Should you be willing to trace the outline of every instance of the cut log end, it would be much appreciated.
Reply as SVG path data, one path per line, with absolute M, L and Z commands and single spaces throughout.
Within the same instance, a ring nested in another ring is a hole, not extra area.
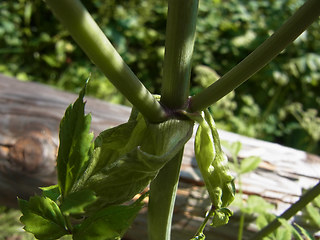
M 52 165 L 48 167 L 53 169 L 55 163 L 56 150 L 57 148 L 53 142 L 50 132 L 47 130 L 40 131 L 33 131 L 29 132 L 24 136 L 19 137 L 16 142 L 9 150 L 9 161 L 12 168 L 20 171 L 24 171 L 28 174 L 33 174 L 38 172 L 41 167 Z

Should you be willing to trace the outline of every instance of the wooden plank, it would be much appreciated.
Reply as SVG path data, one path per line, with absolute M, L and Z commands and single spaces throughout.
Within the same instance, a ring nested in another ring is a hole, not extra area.
M 75 100 L 78 96 L 36 83 L 18 81 L 0 74 L 0 204 L 5 204 L 11 206 L 16 206 L 16 196 L 27 198 L 38 191 L 38 187 L 56 183 L 55 160 L 58 143 L 58 129 L 60 120 L 67 106 Z M 320 158 L 302 151 L 224 131 L 219 131 L 221 139 L 230 142 L 240 141 L 243 147 L 239 155 L 240 159 L 250 156 L 259 156 L 262 160 L 257 170 L 242 176 L 244 199 L 249 195 L 256 194 L 261 196 L 276 205 L 276 213 L 282 212 L 301 195 L 302 189 L 311 187 L 319 181 L 320 171 Z M 173 239 L 189 239 L 200 224 L 209 205 L 209 200 L 194 157 L 193 145 L 194 137 L 192 137 L 185 147 L 176 206 L 173 222 Z M 127 107 L 116 105 L 92 98 L 87 97 L 86 112 L 92 112 L 92 130 L 96 135 L 104 129 L 126 122 L 131 110 Z M 214 235 L 220 239 L 234 239 L 237 232 L 235 230 L 238 225 L 238 215 L 236 214 L 227 228 L 210 229 L 205 233 L 210 240 Z M 125 238 L 129 239 L 146 239 L 146 210 L 144 208 Z

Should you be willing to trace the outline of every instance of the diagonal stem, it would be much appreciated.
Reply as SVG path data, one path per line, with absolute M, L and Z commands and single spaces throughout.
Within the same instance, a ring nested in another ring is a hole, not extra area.
M 318 196 L 320 195 L 320 181 L 319 183 L 307 192 L 295 203 L 289 207 L 286 211 L 273 221 L 251 238 L 251 240 L 258 240 L 262 239 L 272 232 L 278 228 L 281 224 L 278 220 L 278 218 L 283 218 L 287 220 L 294 216 L 297 212 L 303 209 L 306 205 L 312 201 Z
M 204 109 L 213 104 L 247 80 L 254 74 L 261 69 L 275 57 L 292 42 L 315 21 L 317 20 L 320 14 L 320 0 L 308 0 L 299 10 L 284 23 L 282 27 L 263 43 L 247 57 L 218 80 L 206 89 L 190 99 L 189 107 L 188 111 L 193 112 Z
M 88 56 L 102 71 L 118 90 L 151 122 L 160 122 L 166 120 L 166 115 L 164 110 L 159 103 L 143 85 L 117 52 L 88 12 L 79 0 L 46 0 L 46 2 L 56 16 L 63 24 L 66 27 L 73 38 Z

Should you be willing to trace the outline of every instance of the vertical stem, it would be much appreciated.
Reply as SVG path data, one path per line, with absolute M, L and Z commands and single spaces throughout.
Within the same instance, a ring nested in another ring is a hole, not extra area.
M 242 61 L 209 87 L 203 91 L 191 98 L 190 101 L 189 111 L 193 112 L 201 110 L 213 104 L 233 90 L 248 79 L 254 74 L 262 68 L 298 37 L 301 33 L 307 29 L 307 27 L 317 20 L 320 14 L 320 0 L 308 0 L 299 10 L 283 24 L 283 26 Z
M 151 122 L 160 122 L 166 119 L 166 115 L 164 110 L 159 103 L 143 85 L 117 52 L 88 12 L 79 0 L 46 0 L 46 2 L 56 16 L 68 30 L 72 37 L 87 55 L 102 71 L 118 90 Z
M 303 209 L 306 205 L 312 201 L 318 196 L 320 195 L 320 181 L 319 183 L 307 192 L 295 203 L 289 207 L 286 211 L 273 221 L 270 223 L 250 239 L 254 240 L 258 240 L 262 239 L 278 228 L 281 224 L 278 220 L 278 218 L 283 218 L 287 220 L 294 216 L 297 212 Z
M 159 173 L 155 180 L 151 183 L 150 188 L 150 193 L 148 207 L 148 228 L 149 240 L 170 240 L 172 218 L 174 206 L 178 184 L 180 168 L 182 160 L 183 152 L 183 148 L 179 153 L 162 168 Z
M 189 90 L 191 67 L 191 61 L 193 50 L 195 34 L 198 5 L 199 0 L 168 0 L 168 12 L 165 49 L 164 68 L 164 76 L 161 95 L 162 94 L 161 102 L 170 109 L 178 109 L 183 107 L 186 103 L 187 98 L 189 94 Z

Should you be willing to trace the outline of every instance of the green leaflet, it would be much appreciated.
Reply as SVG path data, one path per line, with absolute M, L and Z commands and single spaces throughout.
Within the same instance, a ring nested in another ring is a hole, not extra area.
M 51 185 L 53 186 L 44 187 L 40 187 L 40 188 L 42 191 L 42 196 L 47 197 L 56 202 L 60 196 L 60 192 L 59 187 L 58 185 Z
M 37 239 L 50 240 L 57 239 L 64 235 L 68 234 L 66 228 L 66 224 L 63 216 L 58 206 L 55 202 L 50 199 L 46 197 L 35 196 L 30 198 L 29 201 L 19 199 L 19 205 L 23 215 L 20 219 L 23 224 L 25 224 L 25 230 L 34 234 Z
M 99 198 L 97 204 L 101 206 L 108 205 L 119 204 L 129 200 L 135 195 L 143 190 L 156 176 L 161 168 L 179 152 L 192 134 L 193 125 L 193 121 L 179 120 L 174 119 L 158 124 L 153 124 L 145 122 L 144 118 L 140 115 L 133 114 L 128 122 L 117 127 L 102 132 L 96 140 L 94 152 L 87 168 L 76 189 L 86 188 L 94 191 Z
M 84 169 L 89 158 L 89 152 L 93 146 L 91 142 L 93 138 L 93 134 L 89 132 L 91 120 L 91 116 L 84 114 L 85 103 L 83 101 L 86 89 L 86 85 L 85 85 L 74 104 L 68 107 L 60 124 L 59 138 L 60 142 L 57 159 L 58 181 L 60 191 L 63 197 L 66 196 Z
M 87 190 L 83 190 L 76 192 L 70 193 L 63 201 L 60 207 L 61 210 L 64 215 L 67 216 L 71 214 L 81 214 L 85 213 L 85 207 L 89 206 L 91 204 L 96 201 L 96 197 L 94 192 L 86 189 Z
M 194 145 L 196 159 L 210 197 L 214 210 L 212 224 L 214 226 L 219 226 L 227 223 L 232 212 L 226 208 L 234 199 L 235 193 L 234 179 L 229 170 L 227 165 L 228 161 L 226 156 L 223 152 L 221 148 L 219 137 L 214 121 L 210 113 L 206 110 L 200 115 L 194 115 L 188 114 L 186 115 L 198 122 L 199 124 L 195 139 L 195 147 Z
M 113 240 L 118 239 L 120 240 L 123 235 L 130 226 L 138 213 L 141 209 L 143 207 L 143 203 L 140 201 L 146 196 L 142 196 L 138 201 L 130 205 L 120 205 L 110 206 L 95 213 L 89 217 L 84 220 L 76 229 L 73 235 L 73 240 Z

